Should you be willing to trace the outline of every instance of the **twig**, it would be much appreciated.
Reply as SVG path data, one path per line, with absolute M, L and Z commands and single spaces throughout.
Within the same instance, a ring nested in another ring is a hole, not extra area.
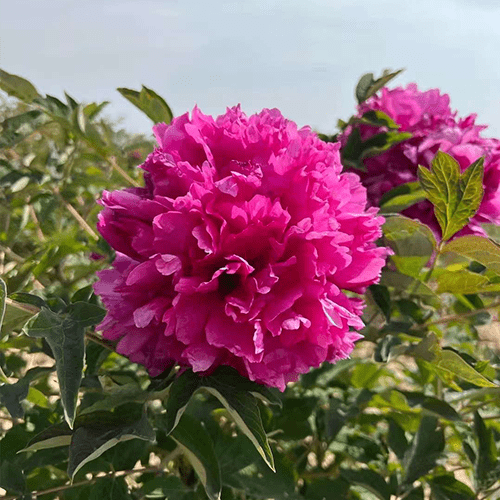
M 91 237 L 97 241 L 99 237 L 87 222 L 83 218 L 74 207 L 63 198 L 56 189 L 56 193 L 61 202 L 68 210 L 72 214 L 79 224 L 82 229 L 88 233 Z
M 113 156 L 112 156 L 108 158 L 108 161 L 114 170 L 118 173 L 131 184 L 135 187 L 140 187 L 140 184 L 128 175 L 118 164 L 115 157 Z
M 29 313 L 34 315 L 40 312 L 40 308 L 37 307 L 30 304 L 18 302 L 7 297 L 5 300 L 6 304 L 18 309 Z
M 433 325 L 450 322 L 451 321 L 459 320 L 464 317 L 473 316 L 479 313 L 483 312 L 487 312 L 492 309 L 500 307 L 500 301 L 497 301 L 486 307 L 481 308 L 466 312 L 452 315 L 444 316 L 438 319 L 427 322 L 417 328 L 417 330 Z
M 4 252 L 10 259 L 18 263 L 24 263 L 25 260 L 20 256 L 11 250 L 10 248 L 0 245 L 0 251 Z
M 35 225 L 38 239 L 42 242 L 43 242 L 47 241 L 41 229 L 41 227 L 35 211 L 32 205 L 28 205 L 28 209 L 31 217 Z
M 143 467 L 145 468 L 109 472 L 102 476 L 91 478 L 93 479 L 63 485 L 44 490 L 35 491 L 30 493 L 31 497 L 37 497 L 52 493 L 56 493 L 77 487 L 91 485 L 95 483 L 104 477 L 111 477 L 111 478 L 124 476 L 141 473 L 156 472 L 165 472 L 166 469 L 158 467 Z M 24 496 L 22 495 L 13 496 L 4 496 L 2 500 L 13 500 L 20 499 Z
M 90 332 L 86 332 L 85 334 L 85 338 L 90 341 L 95 343 L 105 348 L 114 352 L 115 350 L 114 345 L 110 342 Z

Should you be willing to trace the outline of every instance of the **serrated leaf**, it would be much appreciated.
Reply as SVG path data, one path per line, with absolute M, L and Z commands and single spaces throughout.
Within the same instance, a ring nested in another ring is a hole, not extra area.
M 218 460 L 214 452 L 213 444 L 210 437 L 202 425 L 193 417 L 184 413 L 170 435 L 176 442 L 187 456 L 198 476 L 210 500 L 219 500 L 222 487 Z
M 30 103 L 39 95 L 36 89 L 28 80 L 13 74 L 8 73 L 0 69 L 0 89 L 4 91 L 9 95 L 17 98 L 25 102 Z
M 482 264 L 488 269 L 500 275 L 500 247 L 490 240 L 481 236 L 473 235 L 467 235 L 453 240 L 446 243 L 442 250 L 442 253 L 448 252 L 452 252 L 465 257 L 471 260 L 476 261 Z
M 26 324 L 24 330 L 29 337 L 45 338 L 52 350 L 56 361 L 56 369 L 59 382 L 65 417 L 71 428 L 75 418 L 78 393 L 83 373 L 85 349 L 84 342 L 84 327 L 74 318 L 68 314 L 59 314 L 43 307 L 39 313 Z
M 101 425 L 83 425 L 75 430 L 72 437 L 69 452 L 68 475 L 73 479 L 79 470 L 87 463 L 99 457 L 106 451 L 121 442 L 136 438 L 154 442 L 155 437 L 155 433 L 148 420 L 145 414 L 136 422 L 119 425 L 120 421 L 123 421 L 120 416 L 110 415 L 108 420 Z
M 446 241 L 463 228 L 475 214 L 480 205 L 483 195 L 483 157 L 470 165 L 461 176 L 459 164 L 448 154 L 438 151 L 431 164 L 431 170 L 421 166 L 418 167 L 418 175 L 420 183 L 428 199 L 434 204 L 434 212 L 442 231 L 442 240 Z
M 443 451 L 445 446 L 444 433 L 442 429 L 438 428 L 438 421 L 435 417 L 424 416 L 410 448 L 405 456 L 404 464 L 405 472 L 403 480 L 403 484 L 411 484 L 422 476 L 428 473 L 435 466 Z
M 131 89 L 123 88 L 119 88 L 117 89 L 120 94 L 142 111 L 155 123 L 164 123 L 169 124 L 173 118 L 173 114 L 170 108 L 164 99 L 152 90 L 142 85 L 142 88 L 140 92 Z
M 382 476 L 371 469 L 363 469 L 359 470 L 349 469 L 341 469 L 341 476 L 347 481 L 352 484 L 355 484 L 364 488 L 371 492 L 374 495 L 381 500 L 390 500 L 391 494 L 391 489 Z

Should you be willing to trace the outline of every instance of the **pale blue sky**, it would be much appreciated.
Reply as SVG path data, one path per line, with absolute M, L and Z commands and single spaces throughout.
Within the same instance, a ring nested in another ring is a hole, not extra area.
M 476 111 L 480 122 L 491 126 L 485 135 L 500 135 L 500 0 L 421 0 L 407 3 L 394 0 L 246 0 L 242 1 L 198 0 L 0 0 L 0 68 L 29 78 L 41 92 L 61 96 L 64 90 L 83 102 L 110 100 L 107 116 L 124 118 L 123 126 L 133 132 L 150 132 L 151 122 L 115 91 L 121 86 L 138 89 L 142 82 L 166 98 L 176 115 L 191 109 L 196 102 L 206 114 L 220 114 L 227 107 L 241 102 L 244 112 L 251 113 L 266 107 L 277 107 L 289 118 L 324 132 L 334 132 L 337 118 L 346 118 L 354 112 L 353 89 L 360 75 L 370 71 L 378 74 L 385 68 L 406 68 L 406 72 L 395 81 L 399 85 L 414 81 L 423 89 L 438 87 L 450 95 L 452 107 L 464 115 Z

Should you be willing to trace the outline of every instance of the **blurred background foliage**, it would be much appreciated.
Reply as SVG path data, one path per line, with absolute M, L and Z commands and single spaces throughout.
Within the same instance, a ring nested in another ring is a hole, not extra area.
M 423 185 L 390 195 L 384 200 L 387 217 L 383 241 L 394 251 L 379 283 L 367 290 L 364 337 L 349 360 L 311 370 L 282 394 L 250 382 L 225 369 L 200 379 L 188 371 L 177 377 L 175 367 L 152 380 L 143 369 L 115 353 L 111 344 L 92 331 L 104 313 L 91 289 L 96 271 L 110 265 L 114 254 L 95 231 L 101 191 L 141 185 L 140 165 L 155 145 L 149 138 L 129 134 L 100 116 L 106 103 L 82 104 L 66 93 L 63 100 L 42 94 L 28 81 L 0 70 L 0 88 L 6 96 L 0 105 L 0 286 L 2 328 L 0 338 L 0 495 L 7 499 L 152 499 L 189 500 L 215 499 L 482 500 L 500 498 L 500 340 L 496 317 L 500 303 L 499 228 L 486 228 L 491 237 L 437 243 L 431 230 L 422 224 L 396 213 L 422 197 Z M 118 91 L 155 122 L 173 119 L 166 101 L 145 86 L 139 91 L 122 88 Z M 361 102 L 396 75 L 385 73 L 381 80 L 365 75 L 355 93 Z M 348 160 L 362 166 L 363 144 L 350 149 Z M 390 148 L 394 133 L 378 148 Z

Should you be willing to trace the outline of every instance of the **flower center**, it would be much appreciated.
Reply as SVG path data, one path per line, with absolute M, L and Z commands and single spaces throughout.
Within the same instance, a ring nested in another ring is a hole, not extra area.
M 219 285 L 218 290 L 221 296 L 223 297 L 233 292 L 240 284 L 241 280 L 241 276 L 238 273 L 232 274 L 223 273 L 218 278 Z

